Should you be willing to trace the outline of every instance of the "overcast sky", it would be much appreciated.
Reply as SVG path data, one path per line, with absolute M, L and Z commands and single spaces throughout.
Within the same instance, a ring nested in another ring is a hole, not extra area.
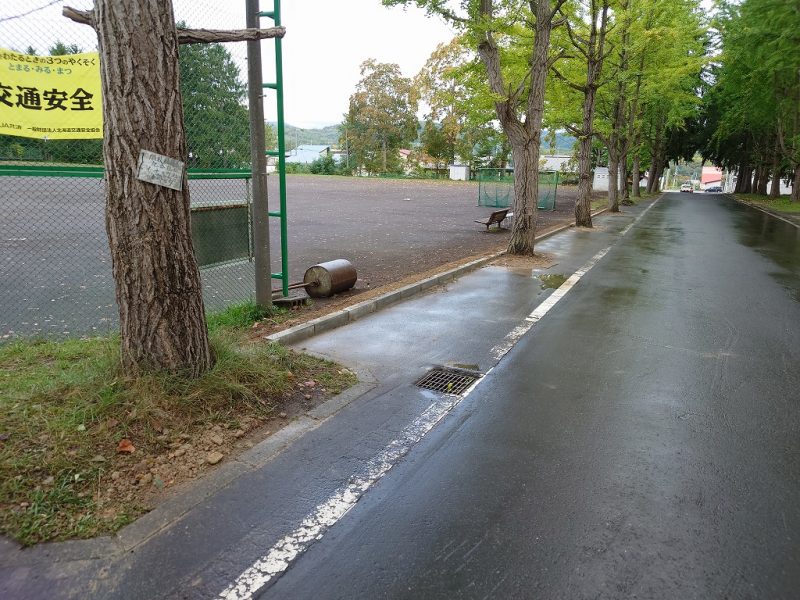
M 288 123 L 304 128 L 324 126 L 341 122 L 359 75 L 359 65 L 367 58 L 399 64 L 405 76 L 416 74 L 439 43 L 449 42 L 454 32 L 440 19 L 427 17 L 418 9 L 384 8 L 379 0 L 282 0 L 283 23 L 288 30 L 284 42 L 285 119 Z M 21 50 L 32 44 L 42 54 L 57 40 L 77 44 L 87 50 L 96 49 L 96 37 L 90 28 L 72 23 L 61 16 L 61 8 L 66 5 L 86 10 L 92 6 L 93 0 L 0 0 L 0 46 Z M 177 20 L 183 20 L 193 27 L 220 28 L 244 28 L 244 0 L 173 0 Z M 274 43 L 262 42 L 265 82 L 274 79 Z M 246 77 L 246 44 L 225 44 L 240 66 L 242 77 Z M 274 93 L 268 91 L 265 100 L 265 117 L 271 121 L 276 119 Z M 18 19 L 2 20 L 43 6 L 47 7 Z M 261 0 L 261 10 L 272 10 L 272 0 Z M 271 22 L 263 18 L 262 27 L 271 26 Z M 702 0 L 707 10 L 711 0 Z
M 415 75 L 439 43 L 448 42 L 453 36 L 452 30 L 437 18 L 428 18 L 418 9 L 384 8 L 379 0 L 282 0 L 282 19 L 287 31 L 283 44 L 285 99 L 285 118 L 288 123 L 306 128 L 340 123 L 347 108 L 349 99 L 359 78 L 359 65 L 368 58 L 399 64 L 406 77 Z M 88 27 L 71 23 L 60 15 L 64 5 L 86 10 L 92 6 L 92 0 L 61 0 L 49 6 L 51 0 L 0 0 L 0 47 L 23 50 L 30 44 L 42 55 L 57 40 L 76 44 L 88 51 L 96 48 L 96 37 Z M 173 0 L 177 20 L 185 20 L 192 27 L 225 28 L 244 27 L 244 0 Z M 262 45 L 265 80 L 274 78 L 274 44 L 266 40 Z M 240 65 L 242 76 L 246 77 L 245 44 L 226 44 Z M 265 115 L 268 120 L 276 119 L 274 93 L 268 91 L 265 100 Z M 2 20 L 44 6 L 43 9 L 17 19 Z M 261 10 L 272 10 L 272 0 L 261 0 Z M 263 18 L 262 27 L 271 27 L 271 21 Z

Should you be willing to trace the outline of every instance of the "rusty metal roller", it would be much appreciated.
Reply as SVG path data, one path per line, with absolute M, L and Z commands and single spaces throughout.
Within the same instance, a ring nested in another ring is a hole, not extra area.
M 357 274 L 355 267 L 347 259 L 337 259 L 315 265 L 306 270 L 303 282 L 308 295 L 316 298 L 329 297 L 333 295 L 350 289 L 356 284 Z

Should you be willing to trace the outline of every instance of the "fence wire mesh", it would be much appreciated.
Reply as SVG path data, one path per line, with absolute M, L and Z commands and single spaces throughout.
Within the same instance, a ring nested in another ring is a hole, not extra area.
M 118 318 L 105 224 L 102 140 L 52 140 L 0 135 L 0 342 L 20 336 L 56 336 L 104 333 L 115 329 Z M 187 45 L 180 46 L 180 67 L 188 151 L 189 184 L 195 252 L 201 267 L 207 309 L 213 311 L 254 297 L 254 274 L 251 236 L 252 204 L 250 181 L 249 119 L 247 106 L 246 43 Z M 60 14 L 66 2 L 44 3 L 39 10 L 21 1 L 12 0 L 0 6 L 0 48 L 40 56 L 97 51 L 97 38 L 92 28 L 72 22 Z M 177 27 L 229 29 L 245 28 L 245 2 L 222 3 L 217 0 L 174 0 Z M 92 0 L 69 0 L 68 5 L 83 11 L 92 9 Z M 9 66 L 0 62 L 0 86 Z
M 507 208 L 513 206 L 514 196 L 514 172 L 509 170 L 484 168 L 478 170 L 478 206 L 501 208 Z M 555 210 L 555 206 L 559 179 L 559 173 L 555 171 L 539 171 L 538 200 L 538 210 Z

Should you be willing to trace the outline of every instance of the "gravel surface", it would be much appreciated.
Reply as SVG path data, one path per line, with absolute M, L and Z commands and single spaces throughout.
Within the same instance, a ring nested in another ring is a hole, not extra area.
M 305 270 L 316 263 L 339 258 L 349 259 L 359 273 L 358 289 L 379 287 L 460 259 L 505 248 L 509 231 L 487 231 L 473 220 L 485 218 L 493 209 L 477 206 L 477 182 L 375 179 L 300 175 L 287 176 L 289 231 L 289 270 L 292 281 L 301 281 Z M 20 335 L 69 335 L 105 332 L 114 329 L 117 317 L 104 223 L 102 179 L 4 177 L 0 189 L 0 282 L 0 340 Z M 213 310 L 253 297 L 253 263 L 243 262 L 202 269 L 207 306 Z M 238 202 L 247 195 L 243 181 L 190 181 L 193 204 Z M 538 211 L 537 226 L 542 228 L 571 220 L 576 188 L 560 187 L 555 211 Z M 272 272 L 280 272 L 278 219 L 271 220 Z M 277 176 L 269 177 L 270 210 L 278 209 Z

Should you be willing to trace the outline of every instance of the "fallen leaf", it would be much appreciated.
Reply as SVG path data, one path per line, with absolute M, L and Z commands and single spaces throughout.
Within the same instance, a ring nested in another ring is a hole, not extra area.
M 101 455 L 95 455 L 94 457 L 90 459 L 90 462 L 98 463 L 102 462 L 106 462 L 106 458 Z
M 116 427 L 119 423 L 120 422 L 116 419 L 107 419 L 106 425 L 108 429 L 112 429 Z
M 76 431 L 82 432 L 86 430 L 86 428 L 85 424 L 79 424 L 76 429 L 78 430 Z
M 122 439 L 119 443 L 117 448 L 117 452 L 122 453 L 132 453 L 135 451 L 135 447 L 129 439 Z

